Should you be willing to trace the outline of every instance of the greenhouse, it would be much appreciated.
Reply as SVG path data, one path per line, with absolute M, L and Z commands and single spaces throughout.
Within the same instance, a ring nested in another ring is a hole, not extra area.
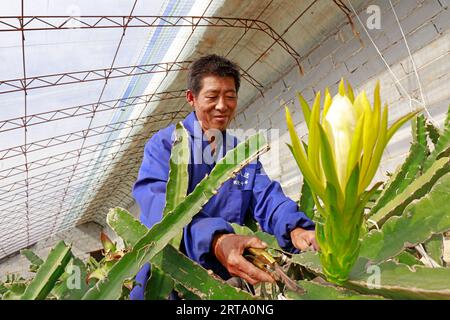
M 0 300 L 265 300 L 450 299 L 450 3 L 446 0 L 306 0 L 271 0 L 249 1 L 221 0 L 63 0 L 13 0 L 0 3 Z

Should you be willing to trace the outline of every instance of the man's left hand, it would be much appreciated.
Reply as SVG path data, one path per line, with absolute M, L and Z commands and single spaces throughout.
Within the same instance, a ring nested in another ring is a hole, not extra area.
M 321 250 L 320 249 L 315 237 L 315 231 L 313 230 L 306 230 L 298 227 L 293 230 L 292 230 L 290 234 L 293 245 L 298 249 L 302 251 L 306 251 L 310 248 L 311 248 L 315 251 Z

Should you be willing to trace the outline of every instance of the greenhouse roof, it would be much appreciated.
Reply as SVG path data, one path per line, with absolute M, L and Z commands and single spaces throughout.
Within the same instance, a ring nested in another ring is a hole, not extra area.
M 143 145 L 155 131 L 183 118 L 190 111 L 184 101 L 187 66 L 194 58 L 207 53 L 223 54 L 239 63 L 242 69 L 243 82 L 240 97 L 240 108 L 244 108 L 290 68 L 302 69 L 302 57 L 346 21 L 346 14 L 337 8 L 333 11 L 322 1 L 303 1 L 295 6 L 286 1 L 250 1 L 246 2 L 218 0 L 122 0 L 108 1 L 14 0 L 0 3 L 0 259 L 59 232 L 88 221 L 102 222 L 109 208 L 117 206 L 128 207 L 134 203 L 130 193 L 141 160 Z M 303 30 L 300 38 L 297 30 Z

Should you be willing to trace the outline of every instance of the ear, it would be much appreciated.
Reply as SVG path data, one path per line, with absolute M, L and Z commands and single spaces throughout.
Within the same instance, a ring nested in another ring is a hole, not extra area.
M 194 108 L 195 107 L 194 102 L 195 98 L 193 93 L 192 91 L 188 89 L 186 92 L 186 99 L 189 104 Z

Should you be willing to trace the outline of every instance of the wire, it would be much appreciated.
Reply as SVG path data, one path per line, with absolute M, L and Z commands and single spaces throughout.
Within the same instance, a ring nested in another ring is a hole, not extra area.
M 355 15 L 361 26 L 364 30 L 375 49 L 386 66 L 389 72 L 394 79 L 396 84 L 398 85 L 409 100 L 410 111 L 413 111 L 412 102 L 416 103 L 426 110 L 426 111 L 429 116 L 431 121 L 436 125 L 436 122 L 431 116 L 423 101 L 419 101 L 416 99 L 412 98 L 408 92 L 403 86 L 400 81 L 391 68 L 378 47 L 362 21 L 361 20 L 356 11 L 349 0 L 347 0 L 350 7 Z M 407 43 L 407 41 L 397 17 L 397 21 L 400 27 L 404 41 Z M 412 60 L 411 53 L 408 45 L 408 51 Z M 415 66 L 414 61 L 412 66 Z M 421 89 L 421 86 L 419 81 L 419 85 Z M 416 68 L 414 72 L 417 72 Z M 395 15 L 395 9 L 394 13 Z
M 434 125 L 439 127 L 439 125 L 433 118 L 429 112 L 428 108 L 426 106 L 426 102 L 422 87 L 421 81 L 420 79 L 415 61 L 413 57 L 408 43 L 402 27 L 396 12 L 392 3 L 391 0 L 389 0 L 389 2 L 395 17 L 400 30 L 408 52 L 413 68 L 419 88 L 420 93 L 423 106 L 430 120 Z

